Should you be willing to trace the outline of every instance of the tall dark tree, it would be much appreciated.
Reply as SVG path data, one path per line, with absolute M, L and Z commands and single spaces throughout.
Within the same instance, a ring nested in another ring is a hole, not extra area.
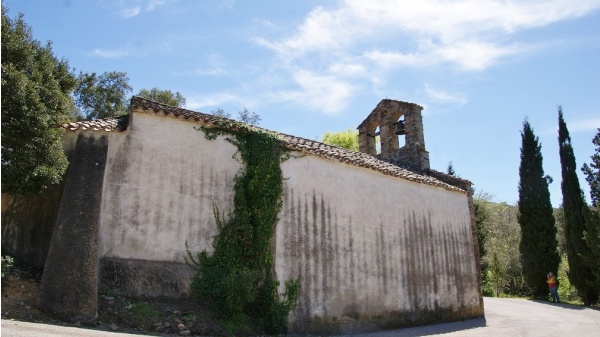
M 527 119 L 523 124 L 521 154 L 521 161 L 519 169 L 520 180 L 519 184 L 518 219 L 521 229 L 521 235 L 520 250 L 523 274 L 526 282 L 531 289 L 533 297 L 547 297 L 548 289 L 545 279 L 546 274 L 551 271 L 557 273 L 560 260 L 557 248 L 556 230 L 548 185 L 551 180 L 549 176 L 544 176 L 543 165 L 543 158 L 541 152 L 541 146 Z
M 141 89 L 137 96 L 143 97 L 165 104 L 178 107 L 184 107 L 186 103 L 186 100 L 181 93 L 177 92 L 173 93 L 172 91 L 168 90 L 163 90 L 156 88 L 150 89 Z
M 1 62 L 2 66 L 1 83 L 1 118 L 2 132 L 1 137 L 2 193 L 23 194 L 38 192 L 48 186 L 59 182 L 68 164 L 62 149 L 62 131 L 55 127 L 67 121 L 72 103 L 70 94 L 75 85 L 75 79 L 70 70 L 66 60 L 58 60 L 54 55 L 49 41 L 44 47 L 32 35 L 31 28 L 24 22 L 22 13 L 13 20 L 8 17 L 8 10 L 2 5 L 1 42 Z
M 586 210 L 586 230 L 584 234 L 584 239 L 589 248 L 589 255 L 584 258 L 584 261 L 590 269 L 593 276 L 592 279 L 588 280 L 587 284 L 595 289 L 600 289 L 600 209 L 596 208 Z M 599 301 L 596 298 L 596 303 Z M 598 293 L 596 293 L 597 297 Z
M 595 152 L 591 157 L 592 161 L 590 165 L 584 164 L 582 170 L 586 176 L 586 180 L 589 185 L 593 208 L 587 213 L 586 222 L 586 228 L 585 239 L 591 251 L 591 256 L 586 259 L 596 279 L 591 283 L 596 289 L 600 289 L 600 129 L 598 129 L 593 141 L 596 147 Z
M 598 290 L 590 284 L 595 280 L 590 265 L 586 262 L 592 255 L 590 248 L 584 238 L 586 230 L 586 219 L 590 211 L 585 201 L 584 194 L 580 187 L 577 175 L 577 167 L 569 133 L 563 117 L 562 107 L 558 106 L 558 113 L 559 133 L 558 137 L 562 174 L 562 181 L 561 185 L 563 198 L 563 206 L 565 218 L 565 234 L 569 267 L 568 277 L 570 281 L 577 290 L 585 305 L 590 305 L 598 302 Z
M 595 152 L 591 157 L 592 161 L 589 166 L 586 162 L 583 166 L 582 170 L 586 176 L 586 180 L 590 187 L 590 192 L 592 204 L 595 208 L 600 208 L 600 127 L 592 141 L 596 147 Z
M 93 73 L 80 73 L 77 79 L 77 85 L 74 93 L 76 104 L 85 119 L 97 119 L 127 114 L 128 99 L 127 95 L 132 89 L 128 82 L 129 80 L 125 72 L 113 72 L 99 74 Z

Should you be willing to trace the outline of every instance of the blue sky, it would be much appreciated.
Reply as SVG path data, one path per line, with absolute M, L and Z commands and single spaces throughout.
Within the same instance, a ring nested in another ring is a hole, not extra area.
M 12 17 L 22 11 L 37 40 L 52 40 L 55 55 L 67 59 L 76 72 L 124 71 L 128 74 L 134 92 L 154 87 L 180 92 L 187 100 L 186 109 L 208 113 L 220 108 L 235 115 L 245 107 L 262 117 L 261 127 L 317 140 L 325 131 L 339 131 L 358 126 L 382 98 L 387 98 L 416 103 L 424 107 L 425 146 L 430 153 L 431 167 L 444 172 L 451 160 L 457 174 L 472 181 L 476 190 L 493 194 L 496 201 L 516 203 L 522 123 L 527 117 L 541 141 L 545 172 L 555 179 L 550 188 L 552 203 L 556 207 L 562 203 L 557 135 L 557 105 L 562 105 L 579 167 L 589 160 L 595 149 L 591 141 L 600 125 L 600 0 L 464 1 L 431 0 L 409 1 L 385 0 L 288 1 L 260 0 L 187 1 L 181 0 L 3 0 Z M 589 189 L 581 173 L 580 182 L 589 201 Z

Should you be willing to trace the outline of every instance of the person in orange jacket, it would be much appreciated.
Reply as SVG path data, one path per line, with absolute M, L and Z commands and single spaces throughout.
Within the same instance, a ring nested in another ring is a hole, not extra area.
M 550 271 L 547 275 L 547 279 L 546 281 L 548 284 L 553 303 L 560 303 L 560 302 L 557 290 L 558 285 L 557 282 L 555 275 L 551 272 Z

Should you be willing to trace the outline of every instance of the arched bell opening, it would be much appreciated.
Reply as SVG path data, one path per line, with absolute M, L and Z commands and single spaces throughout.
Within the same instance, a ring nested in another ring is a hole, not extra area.
M 375 152 L 377 155 L 381 154 L 381 131 L 379 125 L 375 128 L 375 129 L 373 133 L 374 137 L 375 148 Z
M 405 122 L 403 116 L 394 123 L 395 127 L 395 135 L 397 136 L 398 140 L 398 144 L 399 148 L 405 147 L 406 143 L 406 129 Z

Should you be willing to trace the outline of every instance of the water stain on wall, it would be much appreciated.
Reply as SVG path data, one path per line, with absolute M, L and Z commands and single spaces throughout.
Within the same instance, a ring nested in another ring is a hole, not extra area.
M 414 314 L 418 312 L 441 313 L 448 317 L 448 312 L 467 312 L 478 294 L 469 219 L 460 218 L 445 220 L 431 211 L 401 210 L 387 217 L 360 221 L 352 215 L 338 213 L 324 195 L 316 192 L 300 194 L 290 186 L 286 185 L 281 222 L 285 243 L 276 259 L 286 259 L 283 263 L 286 279 L 301 279 L 300 295 L 291 319 L 298 322 L 312 320 L 316 317 L 328 317 L 343 321 L 345 317 L 357 319 L 366 313 L 374 315 L 393 312 L 405 313 L 407 322 L 418 319 Z

